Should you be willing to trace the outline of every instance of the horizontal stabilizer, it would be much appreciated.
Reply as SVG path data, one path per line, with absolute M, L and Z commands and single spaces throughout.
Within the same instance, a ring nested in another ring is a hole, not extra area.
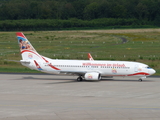
M 11 60 L 3 59 L 6 61 L 10 61 L 17 62 L 21 62 L 18 60 Z
M 20 62 L 26 64 L 30 64 L 30 61 L 24 60 L 20 60 Z

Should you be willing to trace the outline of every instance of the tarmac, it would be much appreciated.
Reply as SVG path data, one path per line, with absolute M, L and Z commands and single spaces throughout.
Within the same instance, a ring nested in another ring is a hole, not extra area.
M 136 78 L 114 78 L 104 79 L 100 81 L 88 81 L 76 82 L 76 76 L 65 76 L 42 74 L 0 74 L 0 120 L 160 120 L 160 77 L 150 77 L 146 79 L 141 82 Z

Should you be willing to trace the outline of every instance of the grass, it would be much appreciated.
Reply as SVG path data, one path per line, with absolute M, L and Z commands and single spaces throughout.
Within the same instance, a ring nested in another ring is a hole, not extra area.
M 7 66 L 4 66 L 0 68 L 0 72 L 3 73 L 41 73 L 38 71 L 30 70 L 29 68 L 23 67 L 16 67 L 15 69 L 15 66 L 9 66 L 11 67 Z
M 39 53 L 47 57 L 61 59 L 87 59 L 87 52 L 91 53 L 94 59 L 101 60 L 115 60 L 136 61 L 145 63 L 156 69 L 157 72 L 156 75 L 160 75 L 160 67 L 159 63 L 160 59 L 160 29 L 142 29 L 118 30 L 89 30 L 55 31 L 36 31 L 24 32 L 25 35 Z M 21 58 L 19 52 L 19 48 L 17 40 L 14 32 L 0 32 L 0 72 L 36 72 L 24 67 L 19 63 L 12 62 L 8 62 L 5 60 L 20 60 Z M 123 45 L 121 37 L 127 39 L 127 42 Z

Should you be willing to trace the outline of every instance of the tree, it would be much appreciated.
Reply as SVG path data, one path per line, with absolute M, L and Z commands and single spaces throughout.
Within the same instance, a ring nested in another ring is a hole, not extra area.
M 83 14 L 84 10 L 87 5 L 88 4 L 89 4 L 87 0 L 75 0 L 73 3 L 73 4 L 75 11 L 75 17 L 79 19 L 84 19 L 84 15 Z
M 67 3 L 64 5 L 63 14 L 62 12 L 62 17 L 60 18 L 64 19 L 67 19 L 75 17 L 75 12 L 76 14 L 74 7 L 71 3 Z
M 148 7 L 144 4 L 143 3 L 139 3 L 135 8 L 136 8 L 137 17 L 141 20 L 147 18 L 149 13 L 148 11 Z
M 98 17 L 101 18 L 107 18 L 111 17 L 111 9 L 112 9 L 109 2 L 107 1 L 102 1 L 101 3 L 100 1 L 99 8 L 98 12 L 99 11 L 98 13 Z
M 30 19 L 36 19 L 40 17 L 40 10 L 41 12 L 40 8 L 39 3 L 35 1 L 34 1 L 30 3 L 30 8 L 28 9 L 30 12 Z
M 112 9 L 112 17 L 115 18 L 125 18 L 127 13 L 127 12 L 126 8 L 122 5 L 116 4 L 118 5 L 115 5 Z
M 84 19 L 85 19 L 89 20 L 98 18 L 98 11 L 99 13 L 98 9 L 99 7 L 98 3 L 94 2 L 90 4 L 85 7 L 84 12 Z

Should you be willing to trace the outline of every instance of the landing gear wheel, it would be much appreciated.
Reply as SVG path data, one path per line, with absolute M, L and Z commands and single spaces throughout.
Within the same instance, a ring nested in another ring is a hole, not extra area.
M 82 81 L 83 80 L 82 77 L 78 77 L 77 80 L 78 81 Z
M 139 79 L 140 82 L 142 82 L 142 79 Z

